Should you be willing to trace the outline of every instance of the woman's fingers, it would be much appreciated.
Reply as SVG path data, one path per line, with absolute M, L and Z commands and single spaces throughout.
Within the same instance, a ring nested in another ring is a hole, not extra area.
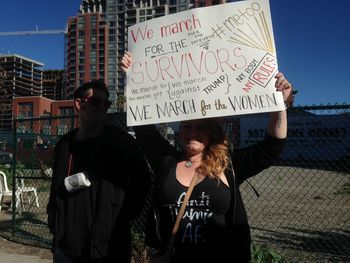
M 131 65 L 132 61 L 132 58 L 130 52 L 125 52 L 123 57 L 122 58 L 119 63 L 119 65 L 124 72 L 126 72 Z

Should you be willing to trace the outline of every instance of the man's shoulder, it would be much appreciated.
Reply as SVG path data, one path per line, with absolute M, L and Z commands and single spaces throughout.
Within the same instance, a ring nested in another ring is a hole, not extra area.
M 74 129 L 70 131 L 64 135 L 57 141 L 56 146 L 61 144 L 65 142 L 68 142 L 74 135 L 77 130 L 78 129 Z
M 109 136 L 109 137 L 119 141 L 128 140 L 133 140 L 132 134 L 131 136 L 127 131 L 120 127 L 108 125 L 106 125 L 105 128 L 105 134 Z

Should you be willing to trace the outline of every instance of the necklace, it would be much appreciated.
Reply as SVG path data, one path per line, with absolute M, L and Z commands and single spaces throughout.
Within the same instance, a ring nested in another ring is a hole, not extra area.
M 192 162 L 191 160 L 187 160 L 184 165 L 185 165 L 186 168 L 189 168 L 193 166 L 193 163 L 197 163 L 201 161 L 196 161 Z
M 185 162 L 185 167 L 189 168 L 192 167 L 192 162 L 189 160 Z

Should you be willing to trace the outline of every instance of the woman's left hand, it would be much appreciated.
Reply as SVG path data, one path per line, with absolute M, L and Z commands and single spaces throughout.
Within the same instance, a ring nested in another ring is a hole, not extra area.
M 276 79 L 275 86 L 277 91 L 281 91 L 283 94 L 283 98 L 287 106 L 288 106 L 292 105 L 294 98 L 293 94 L 293 90 L 292 86 L 288 80 L 284 77 L 283 73 L 279 72 L 280 73 L 277 73 L 275 77 Z

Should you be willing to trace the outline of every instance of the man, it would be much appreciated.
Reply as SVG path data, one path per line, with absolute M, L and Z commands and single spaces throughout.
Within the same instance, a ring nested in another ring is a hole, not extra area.
M 74 106 L 78 113 L 79 127 L 62 137 L 56 145 L 51 189 L 49 203 L 47 208 L 49 228 L 53 235 L 53 251 L 54 262 L 131 262 L 131 245 L 130 220 L 138 215 L 142 209 L 148 187 L 149 173 L 147 164 L 140 149 L 131 135 L 119 128 L 108 126 L 103 123 L 111 103 L 108 99 L 109 93 L 105 83 L 98 81 L 93 81 L 84 84 L 77 89 L 74 94 Z

